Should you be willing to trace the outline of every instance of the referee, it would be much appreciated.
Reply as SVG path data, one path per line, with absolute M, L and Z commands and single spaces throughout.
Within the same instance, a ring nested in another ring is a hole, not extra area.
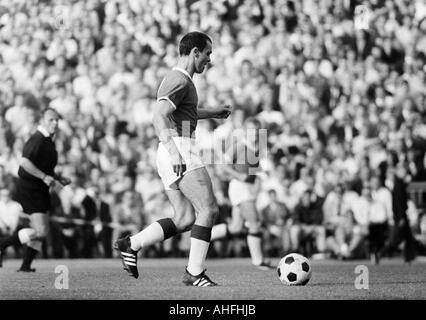
M 18 271 L 29 272 L 33 272 L 36 270 L 31 268 L 31 264 L 37 253 L 41 250 L 42 242 L 46 237 L 48 229 L 48 216 L 47 214 L 51 207 L 50 193 L 49 189 L 57 182 L 64 186 L 69 184 L 71 180 L 53 172 L 58 160 L 58 154 L 53 139 L 58 127 L 59 114 L 54 109 L 48 108 L 42 112 L 40 122 L 36 132 L 31 136 L 24 146 L 18 174 L 19 178 L 17 184 L 15 199 L 20 203 L 25 213 L 29 215 L 30 219 L 30 227 L 21 229 L 18 233 L 7 238 L 0 243 L 0 264 L 7 247 L 16 244 L 21 243 L 24 247 L 23 261 L 21 267 Z

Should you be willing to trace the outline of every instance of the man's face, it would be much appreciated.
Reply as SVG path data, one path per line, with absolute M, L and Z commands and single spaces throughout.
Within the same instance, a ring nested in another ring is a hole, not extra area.
M 48 132 L 51 135 L 55 134 L 58 128 L 58 124 L 59 118 L 58 114 L 57 114 L 53 111 L 47 111 L 41 120 L 41 124 Z
M 203 51 L 199 51 L 198 56 L 195 57 L 195 72 L 197 73 L 201 73 L 204 71 L 205 67 L 211 60 L 210 61 L 210 56 L 212 52 L 212 43 L 208 40 L 207 43 Z

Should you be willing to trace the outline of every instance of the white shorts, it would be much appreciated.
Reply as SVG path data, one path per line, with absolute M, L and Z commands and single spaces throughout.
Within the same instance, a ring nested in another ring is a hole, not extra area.
M 173 170 L 173 166 L 170 155 L 164 145 L 160 142 L 158 147 L 156 161 L 158 173 L 163 183 L 166 190 L 177 190 L 178 188 L 177 182 L 181 179 Z M 196 143 L 194 139 L 183 137 L 174 137 L 173 139 L 186 165 L 186 170 L 183 175 L 191 171 L 205 166 L 201 159 L 200 152 L 196 145 Z
M 229 198 L 232 205 L 232 206 L 236 206 L 246 201 L 255 201 L 256 199 L 256 194 L 255 185 L 250 183 L 248 183 L 233 179 L 233 180 L 230 181 L 228 192 Z

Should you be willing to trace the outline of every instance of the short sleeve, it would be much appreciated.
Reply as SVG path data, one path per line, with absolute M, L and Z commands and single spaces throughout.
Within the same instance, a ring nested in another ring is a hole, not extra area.
M 35 136 L 32 137 L 32 138 L 28 140 L 24 146 L 22 155 L 23 157 L 28 159 L 32 162 L 35 163 L 37 160 L 39 156 L 39 152 L 41 147 L 42 141 L 43 140 L 39 139 Z
M 169 73 L 163 80 L 158 90 L 157 97 L 157 101 L 166 100 L 170 102 L 174 107 L 176 109 L 183 99 L 187 91 L 187 83 L 183 77 L 173 73 Z

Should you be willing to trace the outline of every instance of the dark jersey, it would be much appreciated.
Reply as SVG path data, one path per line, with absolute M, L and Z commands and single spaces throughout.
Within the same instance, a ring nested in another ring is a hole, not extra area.
M 58 156 L 55 145 L 50 137 L 45 137 L 39 130 L 33 134 L 25 144 L 23 150 L 22 156 L 26 158 L 32 162 L 37 168 L 46 174 L 52 176 L 54 175 L 54 169 L 57 164 Z M 27 172 L 21 165 L 18 171 L 18 175 L 22 181 L 35 184 L 40 186 L 45 185 L 43 181 Z
M 167 74 L 163 80 L 158 90 L 157 97 L 157 101 L 166 100 L 170 102 L 174 106 L 175 110 L 171 115 L 171 120 L 179 136 L 192 137 L 197 125 L 198 116 L 197 113 L 198 98 L 195 85 L 189 75 L 179 68 L 175 68 Z

